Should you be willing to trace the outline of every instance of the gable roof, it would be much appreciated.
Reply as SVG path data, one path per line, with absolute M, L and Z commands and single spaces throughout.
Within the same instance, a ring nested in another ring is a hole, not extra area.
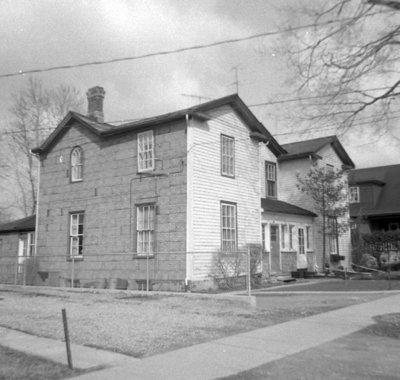
M 349 176 L 349 184 L 353 186 L 356 185 L 375 185 L 379 187 L 380 191 L 376 201 L 375 205 L 362 204 L 362 213 L 365 215 L 375 216 L 384 215 L 400 215 L 400 196 L 399 192 L 400 188 L 400 165 L 391 165 L 385 166 L 359 169 L 350 171 Z M 351 204 L 351 206 L 355 205 L 359 204 Z
M 261 198 L 261 206 L 264 212 L 281 213 L 286 214 L 307 216 L 314 217 L 318 217 L 315 213 L 299 207 L 286 202 L 271 198 Z
M 273 137 L 259 120 L 255 116 L 236 93 L 225 97 L 177 111 L 116 126 L 110 124 L 97 122 L 87 117 L 75 112 L 69 112 L 57 127 L 39 147 L 32 149 L 32 153 L 39 154 L 45 153 L 58 139 L 62 134 L 73 122 L 77 122 L 90 130 L 99 136 L 106 137 L 123 133 L 136 132 L 140 130 L 152 127 L 156 127 L 165 123 L 186 118 L 186 115 L 203 120 L 211 119 L 206 112 L 224 105 L 230 105 L 235 111 L 249 127 L 251 131 L 251 137 L 264 142 L 268 142 L 268 146 L 276 156 L 287 153 L 282 147 Z
M 17 232 L 21 232 L 34 231 L 35 229 L 35 224 L 36 216 L 34 215 L 30 215 L 32 216 L 27 217 L 11 222 L 10 222 L 0 225 L 0 233 Z
M 332 146 L 333 149 L 341 160 L 344 165 L 350 168 L 354 168 L 355 166 L 353 162 L 336 136 L 330 136 L 318 138 L 297 142 L 286 144 L 281 145 L 288 153 L 279 157 L 278 161 L 280 162 L 292 160 L 300 158 L 305 158 L 310 157 L 317 158 L 321 158 L 318 154 L 319 151 L 328 144 Z

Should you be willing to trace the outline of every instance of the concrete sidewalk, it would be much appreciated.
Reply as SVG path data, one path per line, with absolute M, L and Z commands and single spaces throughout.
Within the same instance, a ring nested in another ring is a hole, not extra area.
M 79 380 L 122 379 L 177 380 L 181 379 L 204 380 L 232 375 L 261 365 L 337 339 L 357 331 L 373 323 L 372 317 L 383 314 L 400 312 L 400 294 L 398 293 L 381 299 L 332 311 L 325 313 L 264 328 L 173 351 L 139 360 L 127 360 L 117 366 L 100 371 L 90 373 L 74 378 Z
M 1 345 L 32 355 L 43 357 L 52 361 L 68 365 L 65 342 L 46 338 L 39 337 L 25 333 L 0 327 L 0 341 Z M 129 361 L 140 360 L 135 359 L 130 356 L 120 354 L 79 345 L 71 344 L 72 360 L 74 368 L 84 369 L 104 367 L 119 365 L 128 360 Z

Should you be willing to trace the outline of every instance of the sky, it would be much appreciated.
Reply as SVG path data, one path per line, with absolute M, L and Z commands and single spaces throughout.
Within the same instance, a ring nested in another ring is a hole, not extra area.
M 21 71 L 143 55 L 232 39 L 278 30 L 285 23 L 285 15 L 277 7 L 277 2 L 272 0 L 23 0 L 0 0 L 1 12 L 0 75 Z M 121 62 L 0 78 L 0 109 L 3 114 L 0 131 L 5 127 L 10 117 L 8 110 L 12 103 L 12 94 L 25 87 L 30 76 L 39 79 L 48 87 L 65 84 L 79 89 L 83 95 L 91 86 L 102 86 L 106 92 L 104 107 L 105 121 L 114 122 L 153 116 L 191 106 L 199 102 L 217 98 L 237 92 L 258 118 L 281 143 L 299 140 L 298 134 L 294 134 L 288 122 L 279 118 L 280 106 L 253 106 L 260 103 L 293 97 L 293 90 L 287 82 L 288 74 L 284 57 L 275 51 L 279 36 L 273 35 L 208 48 Z M 351 133 L 339 137 L 357 167 L 376 166 L 399 163 L 400 142 L 388 136 L 371 138 L 369 134 Z M 315 131 L 318 136 L 334 134 L 333 130 Z

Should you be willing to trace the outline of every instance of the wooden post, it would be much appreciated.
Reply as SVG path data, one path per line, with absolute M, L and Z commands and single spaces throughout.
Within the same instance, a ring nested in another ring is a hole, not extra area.
M 66 310 L 64 307 L 62 310 L 62 315 L 63 321 L 64 331 L 66 346 L 67 355 L 68 365 L 71 370 L 73 367 L 71 354 L 70 345 L 69 334 L 67 321 Z

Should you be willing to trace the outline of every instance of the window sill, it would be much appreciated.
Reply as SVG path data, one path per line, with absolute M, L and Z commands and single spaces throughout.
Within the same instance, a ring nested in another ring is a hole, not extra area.
M 155 257 L 154 253 L 149 253 L 148 255 L 146 254 L 139 254 L 135 253 L 134 255 L 133 253 L 133 259 L 147 259 L 147 258 L 151 259 L 155 258 Z
M 83 256 L 74 256 L 74 258 L 73 258 L 70 256 L 68 256 L 67 259 L 67 261 L 71 262 L 74 261 L 72 262 L 82 261 L 84 260 Z
M 83 182 L 83 179 L 77 179 L 73 180 L 71 179 L 70 183 L 79 183 Z

